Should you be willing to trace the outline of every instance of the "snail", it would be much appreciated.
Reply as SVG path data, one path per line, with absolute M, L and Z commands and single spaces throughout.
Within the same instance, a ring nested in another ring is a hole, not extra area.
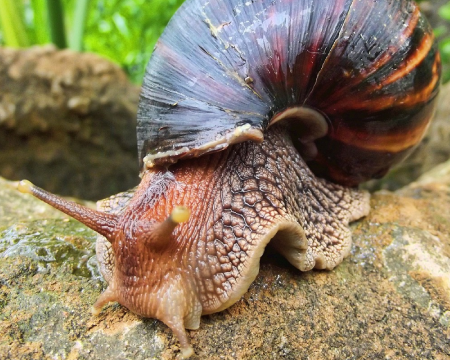
M 349 254 L 351 243 L 349 223 L 369 214 L 369 194 L 356 186 L 365 180 L 382 177 L 390 167 L 405 158 L 420 141 L 432 117 L 440 83 L 440 59 L 431 29 L 414 2 L 406 0 L 187 0 L 173 17 L 157 44 L 147 67 L 139 102 L 137 131 L 139 160 L 142 168 L 140 185 L 135 189 L 99 202 L 96 211 L 57 197 L 25 181 L 20 182 L 19 190 L 30 193 L 80 221 L 100 234 L 97 244 L 97 258 L 108 287 L 93 306 L 94 313 L 100 312 L 106 303 L 116 301 L 138 315 L 159 319 L 172 329 L 181 346 L 181 356 L 186 358 L 194 353 L 185 329 L 198 329 L 201 315 L 220 311 L 232 305 L 245 293 L 259 271 L 260 258 L 268 242 L 302 272 L 312 269 L 333 269 Z

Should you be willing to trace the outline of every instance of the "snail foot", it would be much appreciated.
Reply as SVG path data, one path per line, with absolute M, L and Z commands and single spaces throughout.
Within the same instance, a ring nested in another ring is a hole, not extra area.
M 99 297 L 92 307 L 91 306 L 91 311 L 92 315 L 96 316 L 100 314 L 102 310 L 103 306 L 110 302 L 117 301 L 116 294 L 115 296 L 115 291 L 110 287 L 108 287 Z
M 193 349 L 190 345 L 189 347 L 180 349 L 180 353 L 178 357 L 180 359 L 187 359 L 191 357 L 191 356 L 195 354 Z

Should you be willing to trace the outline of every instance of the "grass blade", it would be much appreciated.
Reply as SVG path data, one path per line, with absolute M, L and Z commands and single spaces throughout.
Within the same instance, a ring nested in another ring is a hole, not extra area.
M 83 51 L 83 38 L 90 1 L 91 0 L 77 0 L 74 6 L 74 13 L 73 24 L 71 32 L 70 41 L 70 46 L 72 50 L 79 51 Z
M 17 47 L 25 47 L 31 45 L 27 34 L 26 29 L 23 18 L 21 14 L 21 4 L 15 0 L 0 0 L 0 23 L 2 27 L 5 43 L 6 46 Z
M 31 2 L 33 13 L 33 23 L 34 33 L 36 44 L 45 44 L 50 42 L 50 36 L 49 32 L 46 8 L 46 0 L 32 0 Z
M 65 31 L 63 6 L 60 0 L 47 0 L 47 4 L 48 18 L 50 26 L 50 33 L 52 42 L 59 48 L 65 48 L 67 47 Z

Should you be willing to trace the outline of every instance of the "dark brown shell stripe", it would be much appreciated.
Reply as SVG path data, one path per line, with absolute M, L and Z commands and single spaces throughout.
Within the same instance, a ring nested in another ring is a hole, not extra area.
M 330 118 L 331 126 L 326 139 L 320 139 L 317 143 L 321 155 L 318 161 L 322 165 L 319 174 L 329 176 L 338 181 L 350 184 L 356 184 L 371 178 L 383 176 L 392 165 L 404 159 L 421 140 L 433 114 L 435 98 L 438 92 L 440 73 L 440 59 L 431 29 L 419 12 L 417 6 L 411 2 L 397 1 L 386 2 L 382 1 L 375 2 L 355 1 L 351 10 L 342 34 L 334 46 L 320 74 L 316 85 L 307 102 L 311 106 L 322 110 Z M 361 20 L 365 17 L 372 20 L 368 25 L 382 23 L 387 13 L 396 20 L 376 29 L 367 29 L 364 33 L 373 34 L 371 38 L 363 38 L 357 33 Z M 342 62 L 352 58 L 359 59 L 358 66 L 351 65 L 349 71 L 356 72 L 361 65 L 361 74 L 351 74 L 346 82 L 337 83 L 333 81 L 346 66 Z M 385 50 L 376 45 L 377 40 L 385 46 Z M 397 34 L 393 39 L 389 34 Z M 317 169 L 318 165 L 311 165 Z M 387 40 L 382 39 L 389 36 Z
M 431 117 L 439 85 L 440 61 L 431 29 L 419 12 L 417 5 L 408 0 L 385 0 L 379 1 L 357 0 L 256 0 L 250 1 L 226 0 L 188 0 L 174 17 L 156 47 L 145 76 L 138 116 L 138 143 L 141 160 L 148 153 L 174 151 L 172 159 L 162 158 L 161 163 L 173 161 L 182 157 L 202 154 L 197 149 L 245 124 L 261 130 L 267 129 L 272 115 L 289 107 L 303 105 L 316 109 L 327 117 L 330 125 L 328 136 L 317 141 L 319 155 L 312 167 L 321 169 L 319 173 L 351 185 L 384 174 L 390 166 L 404 158 L 421 139 Z M 228 145 L 222 143 L 208 150 L 216 151 Z

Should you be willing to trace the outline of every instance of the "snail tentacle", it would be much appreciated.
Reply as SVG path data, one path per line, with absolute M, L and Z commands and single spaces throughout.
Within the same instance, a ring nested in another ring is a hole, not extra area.
M 22 180 L 18 185 L 18 190 L 25 193 L 28 193 L 45 202 L 55 208 L 74 218 L 98 233 L 102 235 L 110 242 L 114 242 L 115 238 L 115 231 L 118 225 L 118 217 L 113 214 L 107 214 L 103 212 L 97 211 L 68 200 L 62 198 L 50 193 L 26 180 Z

